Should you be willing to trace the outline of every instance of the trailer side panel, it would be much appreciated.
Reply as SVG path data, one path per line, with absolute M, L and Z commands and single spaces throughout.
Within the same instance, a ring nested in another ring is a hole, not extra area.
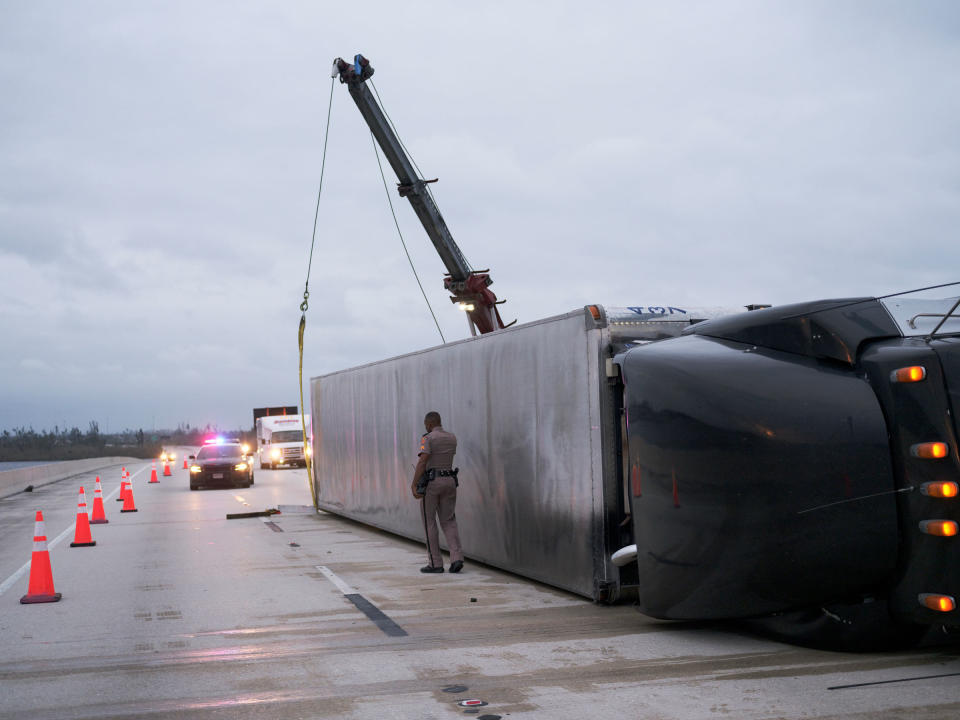
M 457 435 L 459 443 L 455 463 L 460 468 L 457 517 L 466 556 L 590 597 L 606 571 L 603 557 L 594 551 L 603 544 L 601 507 L 603 495 L 598 409 L 600 329 L 587 329 L 582 311 L 312 379 L 311 388 L 318 507 L 421 541 L 424 535 L 419 503 L 411 495 L 410 486 L 426 411 L 439 411 L 445 428 Z

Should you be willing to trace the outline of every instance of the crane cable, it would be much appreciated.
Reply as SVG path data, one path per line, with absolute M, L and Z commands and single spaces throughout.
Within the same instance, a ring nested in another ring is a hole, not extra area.
M 316 239 L 320 200 L 322 189 L 331 120 L 333 92 L 336 77 L 332 77 L 331 82 L 319 184 L 305 287 L 302 301 L 300 305 L 301 315 L 298 332 L 299 365 L 298 374 L 301 415 L 301 426 L 305 449 L 311 446 L 310 439 L 307 435 L 304 410 L 303 387 L 303 345 L 306 322 L 306 312 L 309 306 L 309 282 Z M 377 162 L 393 219 L 406 257 L 443 343 L 446 342 L 438 321 L 418 275 L 402 234 L 387 183 L 375 138 L 371 132 Z M 318 496 L 313 470 L 311 454 L 305 452 L 308 478 L 314 507 L 318 506 Z M 399 139 L 398 135 L 391 119 L 387 116 L 388 121 Z M 374 86 L 374 91 L 379 102 L 379 94 Z M 432 196 L 428 186 L 427 191 Z
M 446 342 L 436 316 L 428 299 L 412 260 L 403 237 L 392 201 L 380 158 L 380 156 L 375 137 L 371 131 L 371 139 L 373 143 L 375 154 L 391 212 L 400 240 L 414 276 L 426 303 L 432 318 L 440 335 L 442 343 Z
M 379 104 L 383 114 L 402 148 L 405 152 L 422 180 L 424 175 L 417 164 L 412 154 L 403 142 L 397 129 L 386 109 L 372 78 L 367 81 L 370 86 L 376 99 Z M 424 189 L 436 206 L 436 200 L 429 185 L 424 184 Z
M 303 344 L 309 296 L 309 282 L 316 237 L 320 200 L 322 189 L 331 117 L 333 93 L 335 79 L 331 77 L 330 95 L 329 93 L 327 120 L 322 156 L 320 177 L 307 273 L 302 303 L 300 304 L 301 316 L 298 333 L 299 361 L 299 372 L 298 370 L 301 425 L 305 451 L 304 455 L 307 468 L 307 476 L 314 507 L 317 508 L 318 500 L 316 484 L 313 473 L 312 458 L 312 444 L 306 430 L 303 396 Z

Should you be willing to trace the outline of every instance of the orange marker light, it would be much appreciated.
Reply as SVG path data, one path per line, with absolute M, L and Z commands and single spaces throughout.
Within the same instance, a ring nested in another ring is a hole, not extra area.
M 910 366 L 894 370 L 891 374 L 891 382 L 902 383 L 912 383 L 924 380 L 926 376 L 926 369 L 922 366 Z
M 957 607 L 953 597 L 946 595 L 927 593 L 923 593 L 918 596 L 920 604 L 932 610 L 943 612 L 951 612 Z
M 922 494 L 930 497 L 941 498 L 952 498 L 957 497 L 960 492 L 960 487 L 956 482 L 948 481 L 924 483 L 920 489 Z
M 910 451 L 911 455 L 923 459 L 939 459 L 944 458 L 948 455 L 949 449 L 946 443 L 940 442 L 930 442 L 926 443 L 921 443 L 911 446 Z
M 958 524 L 950 520 L 926 520 L 919 523 L 920 530 L 927 534 L 948 537 L 958 535 Z

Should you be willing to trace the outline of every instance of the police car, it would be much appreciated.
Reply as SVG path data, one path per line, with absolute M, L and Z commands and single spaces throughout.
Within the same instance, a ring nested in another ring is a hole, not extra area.
M 238 442 L 219 437 L 215 437 L 206 441 L 195 456 L 190 455 L 190 490 L 195 490 L 203 486 L 250 487 L 254 482 L 254 472 L 252 460 L 247 453 L 249 449 Z

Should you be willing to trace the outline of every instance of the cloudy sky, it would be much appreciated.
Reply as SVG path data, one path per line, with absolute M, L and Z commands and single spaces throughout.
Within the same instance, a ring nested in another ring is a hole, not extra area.
M 101 430 L 214 423 L 227 428 L 246 426 L 253 406 L 297 403 L 297 332 L 315 207 L 334 57 L 361 52 L 371 59 L 376 87 L 404 142 L 427 177 L 451 230 L 473 267 L 490 269 L 506 320 L 530 321 L 593 303 L 612 305 L 735 305 L 874 295 L 960 279 L 960 6 L 953 2 L 797 1 L 470 3 L 438 2 L 54 2 L 0 1 L 0 428 L 100 424 Z M 311 376 L 431 346 L 440 342 L 393 226 L 368 131 L 344 87 L 336 83 L 308 312 L 304 374 Z M 406 241 L 447 340 L 466 337 L 468 325 L 442 289 L 442 265 L 406 201 L 395 201 Z

